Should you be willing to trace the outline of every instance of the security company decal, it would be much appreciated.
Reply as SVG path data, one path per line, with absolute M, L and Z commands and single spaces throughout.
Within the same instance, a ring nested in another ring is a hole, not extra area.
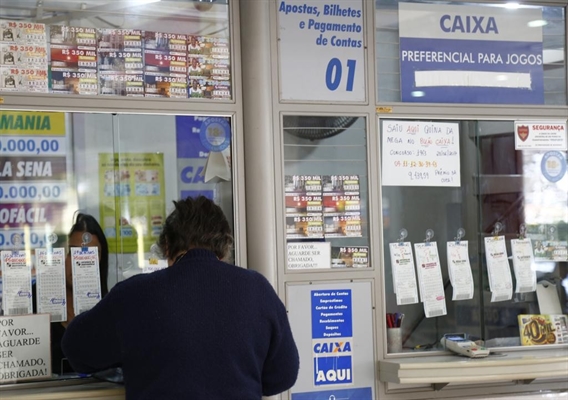
M 537 8 L 508 9 L 496 7 L 405 3 L 401 2 L 399 7 L 400 62 L 401 74 L 401 95 L 404 102 L 531 104 L 543 104 L 544 100 L 542 11 Z
M 558 121 L 515 121 L 515 150 L 559 150 L 564 151 L 568 150 L 568 133 L 566 120 Z
M 311 292 L 312 320 L 312 353 L 314 369 L 314 386 L 353 384 L 353 332 L 352 309 L 352 295 L 350 289 L 339 290 L 315 290 Z

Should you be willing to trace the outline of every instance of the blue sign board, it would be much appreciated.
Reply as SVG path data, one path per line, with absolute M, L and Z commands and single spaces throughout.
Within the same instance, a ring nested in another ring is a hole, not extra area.
M 292 400 L 373 400 L 372 395 L 372 387 L 367 387 L 365 388 L 358 388 L 342 389 L 321 391 L 315 392 L 293 393 L 291 397 Z
M 329 385 L 353 383 L 352 368 L 352 355 L 348 355 L 344 356 L 322 357 L 314 357 L 314 381 L 316 386 Z
M 542 12 L 539 8 L 512 10 L 498 7 L 399 3 L 400 66 L 401 70 L 401 101 L 409 102 L 512 104 L 544 104 L 544 79 L 542 25 Z
M 315 290 L 311 292 L 312 339 L 346 337 L 353 337 L 352 326 L 352 298 L 351 289 L 346 290 Z
M 177 158 L 207 158 L 210 151 L 218 151 L 218 148 L 212 148 L 207 139 L 206 132 L 208 126 L 214 125 L 222 127 L 221 132 L 226 136 L 226 140 L 221 141 L 224 146 L 221 150 L 227 147 L 230 141 L 230 119 L 223 117 L 209 117 L 187 116 L 176 116 L 176 134 Z
M 351 289 L 336 289 L 332 290 L 311 290 L 312 341 L 314 369 L 313 374 L 315 386 L 321 386 L 353 383 L 353 357 L 352 352 L 353 346 L 352 295 Z

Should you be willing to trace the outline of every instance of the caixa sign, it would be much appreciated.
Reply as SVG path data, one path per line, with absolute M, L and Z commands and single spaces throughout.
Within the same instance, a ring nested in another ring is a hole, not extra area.
M 342 355 L 344 356 L 326 357 L 314 357 L 314 385 L 317 386 L 343 384 L 348 384 L 353 382 L 352 365 L 352 355 Z

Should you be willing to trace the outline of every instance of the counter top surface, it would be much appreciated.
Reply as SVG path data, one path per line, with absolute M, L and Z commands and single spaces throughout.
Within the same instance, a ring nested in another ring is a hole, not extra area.
M 401 383 L 442 383 L 465 382 L 469 383 L 495 381 L 518 380 L 530 381 L 540 378 L 568 377 L 568 348 L 555 348 L 553 349 L 539 349 L 505 352 L 483 358 L 474 359 L 455 355 L 442 355 L 438 356 L 389 358 L 379 361 L 379 379 L 384 382 Z
M 0 388 L 0 398 L 3 400 L 31 400 L 80 399 L 87 399 L 94 400 L 98 399 L 111 400 L 124 400 L 124 386 L 112 383 L 87 380 L 83 382 L 78 381 L 74 382 L 47 383 L 43 382 L 36 385 L 32 384 L 26 386 L 26 388 L 8 387 Z

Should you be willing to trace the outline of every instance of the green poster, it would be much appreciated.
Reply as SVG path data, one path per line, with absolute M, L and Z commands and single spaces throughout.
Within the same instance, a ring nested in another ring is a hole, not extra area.
M 139 246 L 143 246 L 144 252 L 149 252 L 151 244 L 155 243 L 161 231 L 165 216 L 165 193 L 164 182 L 163 153 L 127 153 L 115 154 L 105 153 L 99 155 L 99 188 L 101 223 L 109 244 L 109 253 L 134 253 L 139 251 Z

